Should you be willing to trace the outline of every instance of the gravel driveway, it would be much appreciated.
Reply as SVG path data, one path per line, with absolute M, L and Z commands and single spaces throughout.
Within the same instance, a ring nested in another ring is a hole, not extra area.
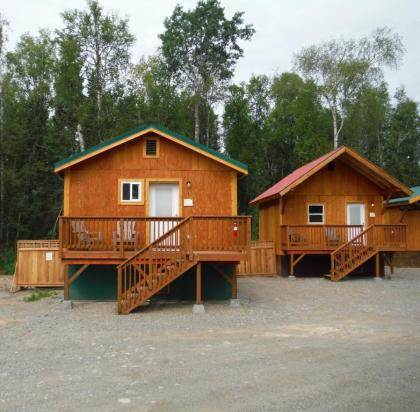
M 356 279 L 335 283 L 322 279 L 247 278 L 239 279 L 240 308 L 231 308 L 225 303 L 206 304 L 206 314 L 192 315 L 190 304 L 169 304 L 145 308 L 131 315 L 117 315 L 115 303 L 76 302 L 72 310 L 60 301 L 63 293 L 31 303 L 22 302 L 28 291 L 11 294 L 5 289 L 9 278 L 0 277 L 0 411 L 301 411 L 420 411 L 420 270 L 402 269 L 390 280 Z

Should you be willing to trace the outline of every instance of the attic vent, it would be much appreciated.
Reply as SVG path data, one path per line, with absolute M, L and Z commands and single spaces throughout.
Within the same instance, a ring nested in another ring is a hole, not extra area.
M 145 155 L 148 156 L 157 156 L 157 140 L 155 139 L 147 139 L 146 142 Z
M 336 165 L 334 161 L 333 161 L 329 163 L 327 167 L 327 169 L 330 173 L 331 172 L 335 171 L 336 167 Z

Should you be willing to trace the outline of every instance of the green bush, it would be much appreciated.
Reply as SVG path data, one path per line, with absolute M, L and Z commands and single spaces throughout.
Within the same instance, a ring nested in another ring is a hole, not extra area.
M 24 298 L 23 299 L 24 302 L 32 302 L 37 301 L 41 299 L 50 297 L 56 295 L 56 292 L 54 291 L 38 291 L 40 292 L 35 292 L 31 294 L 31 295 Z
M 7 275 L 11 275 L 14 273 L 15 267 L 15 263 L 16 257 L 15 252 L 13 248 L 0 248 L 0 273 L 2 272 Z

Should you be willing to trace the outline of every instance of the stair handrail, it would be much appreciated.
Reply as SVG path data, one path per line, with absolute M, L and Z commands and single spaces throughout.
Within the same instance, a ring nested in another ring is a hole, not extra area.
M 364 235 L 375 227 L 373 224 L 369 226 L 364 230 L 356 236 L 349 240 L 345 243 L 340 246 L 331 253 L 332 256 L 341 251 L 341 249 L 342 249 L 349 245 L 360 237 L 364 236 Z M 367 244 L 366 246 L 368 246 Z
M 192 219 L 192 216 L 189 216 L 180 221 L 180 222 L 152 242 L 147 245 L 134 254 L 134 255 L 123 262 L 117 266 L 117 270 L 123 267 L 124 266 L 129 264 L 139 256 L 154 246 L 165 238 L 170 236 L 174 232 L 177 230 L 188 221 Z

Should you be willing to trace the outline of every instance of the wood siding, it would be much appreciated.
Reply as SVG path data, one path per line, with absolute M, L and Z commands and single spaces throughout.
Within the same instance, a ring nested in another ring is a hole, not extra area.
M 144 139 L 142 138 L 124 144 L 110 151 L 105 152 L 91 159 L 71 167 L 71 181 L 69 178 L 68 203 L 68 215 L 73 216 L 146 216 L 148 201 L 147 184 L 144 185 L 144 205 L 136 205 L 118 204 L 118 179 L 143 179 L 147 182 L 160 181 L 158 182 L 180 180 L 180 197 L 193 199 L 193 207 L 184 207 L 181 199 L 180 216 L 199 215 L 232 215 L 236 204 L 236 186 L 233 182 L 233 176 L 237 174 L 228 167 L 180 145 L 164 138 L 159 138 L 159 158 L 143 158 Z M 190 182 L 189 188 L 186 182 Z M 146 137 L 155 136 L 151 134 Z
M 408 224 L 407 237 L 407 250 L 412 251 L 420 251 L 420 210 L 402 210 L 398 207 L 394 207 L 390 208 L 387 208 L 384 215 L 384 223 L 389 224 Z
M 272 276 L 276 275 L 276 265 L 275 246 L 273 241 L 262 241 L 260 240 L 251 242 L 250 250 L 247 256 L 247 259 L 241 262 L 238 266 L 238 276 Z
M 308 204 L 324 204 L 324 225 L 347 225 L 347 219 L 346 207 L 350 203 L 365 203 L 366 217 L 366 226 L 385 223 L 383 217 L 384 213 L 383 202 L 385 194 L 381 188 L 343 162 L 338 159 L 335 162 L 335 170 L 330 172 L 326 166 L 282 198 L 278 198 L 259 204 L 259 234 L 261 240 L 274 240 L 276 244 L 276 255 L 283 254 L 280 238 L 280 225 L 308 225 Z
M 19 287 L 52 287 L 63 286 L 64 265 L 62 263 L 59 254 L 59 242 L 55 240 L 22 240 L 17 242 L 17 264 L 15 276 L 15 284 Z

